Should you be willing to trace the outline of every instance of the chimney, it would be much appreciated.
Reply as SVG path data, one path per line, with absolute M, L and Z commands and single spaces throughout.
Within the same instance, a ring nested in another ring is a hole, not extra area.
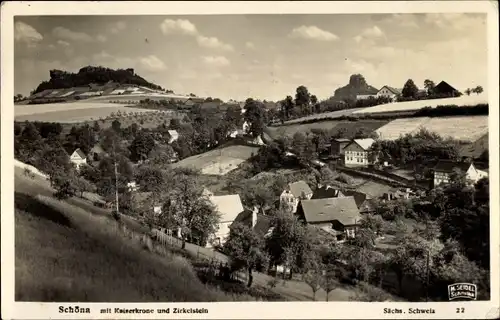
M 252 212 L 252 229 L 254 228 L 257 222 L 257 218 L 258 208 L 256 207 L 255 206 Z

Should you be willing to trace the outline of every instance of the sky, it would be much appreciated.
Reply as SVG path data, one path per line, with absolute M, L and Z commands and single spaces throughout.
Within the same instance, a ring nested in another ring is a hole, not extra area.
M 327 99 L 337 88 L 347 84 L 350 75 L 361 73 L 369 84 L 379 88 L 385 85 L 402 88 L 407 79 L 411 79 L 421 88 L 426 78 L 437 82 L 444 80 L 460 90 L 479 85 L 487 89 L 487 33 L 486 14 L 472 14 L 447 13 L 443 14 L 394 14 L 212 15 L 154 16 L 15 16 L 14 49 L 15 92 L 26 95 L 42 81 L 49 79 L 49 70 L 56 69 L 74 72 L 87 65 L 102 66 L 112 68 L 134 68 L 136 73 L 149 81 L 178 93 L 241 100 L 251 97 L 276 101 L 295 94 L 296 87 L 304 85 L 320 99 Z

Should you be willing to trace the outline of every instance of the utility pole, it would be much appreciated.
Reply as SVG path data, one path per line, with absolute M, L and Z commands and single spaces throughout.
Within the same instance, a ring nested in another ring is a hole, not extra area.
M 113 145 L 114 163 L 115 181 L 115 193 L 116 211 L 117 216 L 119 213 L 119 203 L 118 184 L 118 174 L 116 158 L 115 143 L 113 140 Z

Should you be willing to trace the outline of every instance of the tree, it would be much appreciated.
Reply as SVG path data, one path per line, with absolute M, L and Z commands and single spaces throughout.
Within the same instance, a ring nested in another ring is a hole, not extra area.
M 75 191 L 80 193 L 79 197 L 83 198 L 84 191 L 85 192 L 91 192 L 94 190 L 94 186 L 88 181 L 86 180 L 82 177 L 76 177 L 74 180 L 74 185 Z
M 266 185 L 266 184 L 259 180 L 247 180 L 242 189 L 242 195 L 243 201 L 247 206 L 252 207 L 257 207 L 262 214 L 265 214 L 265 209 L 270 206 L 274 202 L 275 196 L 270 190 L 270 186 Z
M 435 84 L 432 80 L 426 79 L 424 82 L 424 87 L 426 90 L 428 95 L 432 95 L 434 92 Z
M 161 188 L 165 186 L 165 173 L 159 168 L 155 166 L 151 165 L 141 165 L 137 170 L 135 174 L 135 180 L 140 187 L 141 191 L 148 192 L 160 192 Z
M 306 284 L 310 287 L 313 293 L 313 301 L 316 301 L 316 293 L 321 287 L 323 275 L 323 270 L 319 255 L 314 251 L 310 251 L 306 253 L 306 271 L 303 275 L 303 279 Z
M 300 85 L 296 90 L 295 101 L 295 105 L 300 107 L 302 110 L 302 112 L 307 114 L 310 113 L 309 107 L 311 102 L 311 95 L 308 90 L 306 86 Z
M 328 265 L 326 268 L 325 272 L 323 274 L 320 285 L 323 290 L 325 291 L 326 295 L 326 301 L 329 301 L 329 293 L 335 289 L 337 288 L 337 280 L 335 269 L 336 268 L 332 265 Z
M 75 195 L 77 191 L 74 185 L 75 177 L 71 172 L 54 172 L 50 177 L 50 184 L 55 190 L 54 196 L 58 199 L 62 200 L 63 199 L 69 198 Z
M 155 140 L 151 134 L 143 131 L 141 131 L 135 138 L 132 142 L 129 148 L 131 152 L 131 161 L 141 161 L 147 159 L 149 154 L 155 146 Z
M 284 120 L 286 120 L 290 118 L 292 114 L 294 107 L 295 107 L 293 99 L 291 96 L 287 96 L 283 102 L 282 101 L 282 106 L 284 117 L 283 121 Z
M 149 163 L 150 163 L 155 166 L 162 168 L 164 168 L 176 158 L 176 155 L 174 150 L 172 146 L 170 145 L 163 145 L 157 144 L 149 154 Z
M 409 79 L 405 84 L 402 90 L 402 96 L 406 98 L 416 98 L 419 90 L 417 86 L 415 84 L 412 79 Z
M 368 214 L 364 216 L 362 221 L 361 222 L 361 227 L 367 229 L 371 230 L 373 232 L 377 235 L 380 235 L 382 231 L 384 225 L 384 221 L 382 217 L 379 215 Z
M 471 91 L 474 93 L 478 94 L 478 95 L 482 93 L 484 91 L 482 86 L 478 86 L 474 88 Z
M 231 257 L 231 261 L 234 269 L 239 270 L 237 269 L 245 268 L 248 273 L 248 281 L 247 286 L 251 287 L 253 280 L 253 276 L 252 274 L 253 270 L 257 269 L 265 265 L 267 259 L 264 248 L 264 244 L 261 237 L 259 237 L 250 227 L 237 223 L 231 227 L 229 235 L 224 245 L 223 250 Z
M 213 205 L 210 201 L 207 196 L 203 195 L 203 187 L 197 183 L 195 176 L 181 172 L 175 173 L 169 185 L 172 187 L 168 190 L 163 190 L 154 196 L 158 198 L 159 202 L 163 204 L 162 212 L 159 218 L 160 225 L 169 228 L 175 227 L 181 229 L 182 239 L 182 249 L 184 249 L 188 238 L 198 237 L 200 244 L 207 241 L 209 237 L 214 235 L 218 227 L 218 223 L 220 218 Z
M 181 124 L 179 119 L 177 118 L 172 118 L 170 121 L 169 125 L 169 129 L 174 130 L 179 130 L 180 128 L 180 124 Z
M 245 121 L 249 124 L 249 132 L 253 137 L 257 137 L 262 135 L 266 121 L 266 117 L 265 110 L 261 102 L 256 101 L 251 98 L 248 98 L 245 103 L 245 108 L 246 110 L 244 116 Z
M 114 131 L 119 134 L 120 132 L 121 134 L 121 124 L 119 120 L 115 119 L 114 121 L 113 119 L 112 125 L 113 126 L 111 126 Z
M 473 91 L 469 88 L 468 87 L 465 91 L 465 93 L 467 96 L 471 96 L 470 95 Z

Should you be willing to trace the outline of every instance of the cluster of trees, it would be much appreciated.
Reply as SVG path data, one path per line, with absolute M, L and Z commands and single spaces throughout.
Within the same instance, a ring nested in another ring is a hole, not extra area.
M 473 88 L 467 88 L 464 92 L 465 94 L 469 96 L 472 93 L 481 94 L 484 90 L 482 86 L 477 86 Z
M 386 97 L 371 97 L 367 99 L 356 100 L 356 94 L 338 95 L 322 101 L 319 101 L 317 97 L 309 92 L 308 88 L 302 85 L 297 88 L 296 91 L 295 98 L 288 96 L 283 100 L 278 103 L 281 105 L 281 112 L 275 117 L 283 122 L 309 115 L 355 108 L 365 108 L 381 104 L 389 103 L 391 100 Z M 363 76 L 359 75 L 354 75 L 360 77 L 364 80 Z
M 424 82 L 424 90 L 420 90 L 417 86 L 412 79 L 408 79 L 404 85 L 401 94 L 398 98 L 398 101 L 410 101 L 414 100 L 435 99 L 455 97 L 459 97 L 463 94 L 457 90 L 453 90 L 450 86 L 449 92 L 441 92 L 437 90 L 435 82 L 431 80 L 427 79 Z M 484 91 L 483 90 L 482 86 L 478 86 L 473 89 L 468 89 L 464 92 L 469 96 L 471 92 L 479 94 Z
M 405 167 L 414 165 L 416 169 L 432 166 L 439 159 L 460 160 L 460 142 L 450 138 L 444 138 L 437 134 L 423 128 L 415 133 L 409 133 L 395 140 L 377 140 L 372 146 L 372 155 L 377 157 L 379 162 L 387 161 Z
M 93 84 L 104 84 L 110 81 L 121 84 L 126 84 L 137 85 L 159 90 L 164 90 L 159 86 L 151 83 L 134 73 L 134 69 L 119 69 L 115 70 L 99 66 L 99 67 L 88 66 L 80 69 L 78 73 L 74 73 L 58 70 L 50 70 L 50 80 L 41 82 L 33 93 L 37 93 L 49 89 L 56 89 L 86 86 Z

